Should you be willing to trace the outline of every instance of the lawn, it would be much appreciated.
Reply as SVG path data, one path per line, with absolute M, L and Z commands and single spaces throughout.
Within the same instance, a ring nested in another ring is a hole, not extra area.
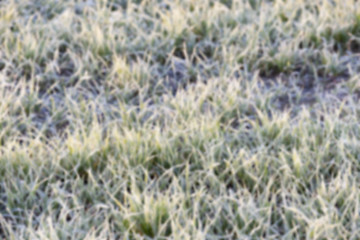
M 179 240 L 262 239 L 307 240 L 360 239 L 360 2 L 355 0 L 79 0 L 0 0 L 0 239 L 19 240 L 26 239 L 53 240 L 172 239 Z

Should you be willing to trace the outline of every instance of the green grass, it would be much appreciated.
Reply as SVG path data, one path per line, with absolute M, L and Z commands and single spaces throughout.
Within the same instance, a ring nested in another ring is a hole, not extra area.
M 225 1 L 203 0 L 104 0 L 96 1 L 65 0 L 8 0 L 0 2 L 0 239 L 78 240 L 127 239 L 360 239 L 360 107 L 359 102 L 360 2 L 352 0 L 237 0 Z

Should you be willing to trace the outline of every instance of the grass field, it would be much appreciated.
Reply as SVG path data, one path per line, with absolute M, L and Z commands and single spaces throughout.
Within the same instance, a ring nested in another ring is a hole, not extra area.
M 0 0 L 0 239 L 78 240 L 123 239 L 290 239 L 343 239 L 360 240 L 360 3 L 355 0 L 89 0 Z

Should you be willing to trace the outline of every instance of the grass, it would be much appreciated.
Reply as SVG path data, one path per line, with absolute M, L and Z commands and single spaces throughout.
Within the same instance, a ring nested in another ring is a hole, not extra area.
M 360 38 L 360 4 L 354 0 L 270 1 L 260 0 L 200 1 L 134 0 L 67 1 L 47 0 L 5 0 L 0 5 L 0 239 L 97 239 L 360 239 L 360 233 L 360 155 L 359 54 Z

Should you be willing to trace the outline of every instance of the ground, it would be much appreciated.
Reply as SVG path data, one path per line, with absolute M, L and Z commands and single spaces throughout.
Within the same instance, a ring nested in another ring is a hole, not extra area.
M 4 0 L 0 5 L 0 239 L 92 239 L 360 239 L 360 104 L 360 3 L 355 0 L 104 0 L 95 1 L 64 0 Z

